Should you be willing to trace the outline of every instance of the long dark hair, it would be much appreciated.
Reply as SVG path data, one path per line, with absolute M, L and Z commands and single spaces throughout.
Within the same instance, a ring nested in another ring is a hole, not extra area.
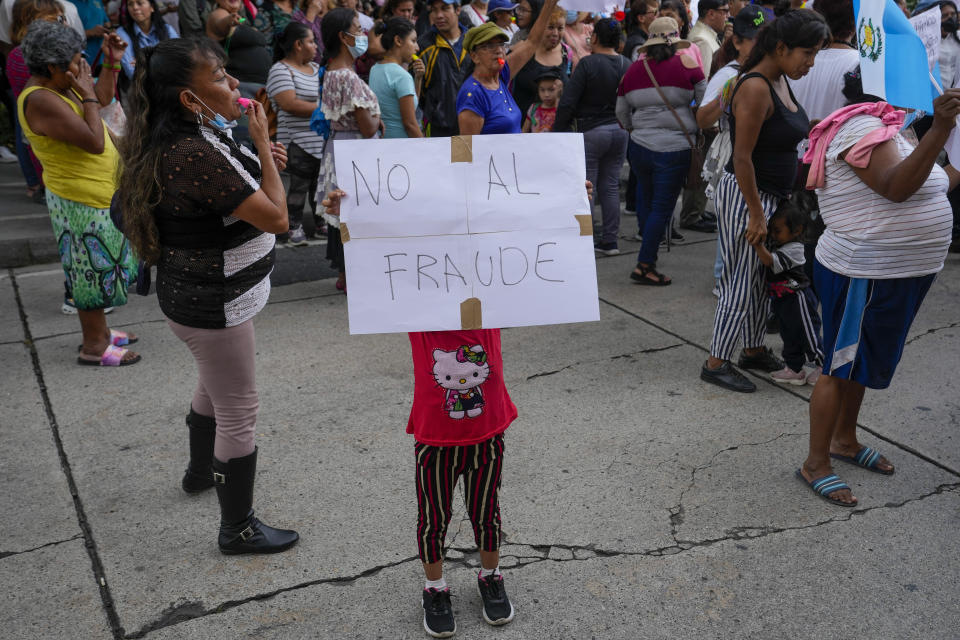
M 649 46 L 643 50 L 644 55 L 648 58 L 660 63 L 670 59 L 675 55 L 677 49 L 675 44 L 655 44 Z
M 278 62 L 286 57 L 292 52 L 296 43 L 306 38 L 311 32 L 310 28 L 304 24 L 296 21 L 290 21 L 281 33 L 276 35 L 274 44 L 273 61 Z
M 718 72 L 722 68 L 739 57 L 739 52 L 736 47 L 736 43 L 734 39 L 740 36 L 732 35 L 725 39 L 720 48 L 714 53 L 711 64 L 711 77 Z
M 415 31 L 415 27 L 412 22 L 404 18 L 398 17 L 390 17 L 383 22 L 376 24 L 373 31 L 377 35 L 381 37 L 381 45 L 385 51 L 389 51 L 394 47 L 395 41 L 398 36 L 401 40 L 407 37 L 410 33 Z
M 199 65 L 212 60 L 225 61 L 222 48 L 208 38 L 167 39 L 153 47 L 142 49 L 137 56 L 134 80 L 125 105 L 126 131 L 118 144 L 122 162 L 118 187 L 125 235 L 141 258 L 149 264 L 155 264 L 160 254 L 159 236 L 153 212 L 161 197 L 161 184 L 158 172 L 166 146 L 184 127 L 184 111 L 179 97 Z
M 830 30 L 823 17 L 814 11 L 806 9 L 798 9 L 790 11 L 764 26 L 759 32 L 751 53 L 741 67 L 740 74 L 745 75 L 767 56 L 775 52 L 778 45 L 782 43 L 789 49 L 824 46 L 830 42 L 831 38 Z
M 357 13 L 355 10 L 341 7 L 330 11 L 322 18 L 321 29 L 324 51 L 322 66 L 326 66 L 329 60 L 339 55 L 342 44 L 339 37 L 341 33 L 348 32 Z
M 153 10 L 150 18 L 151 22 L 151 28 L 155 33 L 158 41 L 163 41 L 169 39 L 167 25 L 160 13 L 156 0 L 148 0 Z M 140 49 L 139 43 L 134 30 L 136 23 L 127 10 L 122 13 L 121 24 L 132 42 L 132 49 L 135 58 Z

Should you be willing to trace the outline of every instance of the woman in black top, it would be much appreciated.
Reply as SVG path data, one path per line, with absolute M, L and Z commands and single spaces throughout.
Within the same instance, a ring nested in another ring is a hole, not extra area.
M 556 68 L 559 72 L 562 83 L 566 84 L 572 70 L 572 63 L 567 47 L 561 40 L 565 22 L 565 13 L 563 9 L 555 9 L 533 57 L 519 70 L 514 75 L 511 85 L 511 92 L 521 112 L 526 115 L 532 103 L 538 99 L 538 80 L 547 69 Z
M 119 187 L 125 234 L 143 260 L 157 265 L 157 299 L 173 333 L 189 347 L 200 373 L 187 420 L 190 436 L 190 462 L 181 487 L 190 494 L 215 486 L 222 511 L 218 545 L 224 554 L 283 552 L 298 541 L 296 532 L 268 527 L 253 516 L 252 502 L 257 453 L 254 440 L 258 402 L 254 368 L 256 347 L 252 319 L 263 308 L 269 295 L 276 233 L 287 232 L 286 200 L 278 171 L 287 159 L 281 146 L 269 143 L 265 113 L 255 100 L 245 109 L 257 155 L 238 145 L 225 133 L 242 114 L 237 80 L 225 73 L 221 50 L 209 39 L 171 39 L 140 52 L 129 100 L 127 130 L 121 144 L 122 170 Z
M 784 366 L 764 345 L 764 329 L 769 303 L 764 286 L 764 268 L 752 246 L 765 242 L 767 222 L 782 201 L 790 197 L 797 170 L 797 145 L 807 136 L 809 121 L 803 109 L 795 99 L 786 80 L 802 78 L 813 65 L 816 54 L 830 39 L 830 31 L 822 17 L 812 10 L 793 10 L 760 30 L 751 54 L 741 67 L 739 78 L 732 95 L 729 119 L 733 155 L 718 185 L 716 194 L 722 266 L 718 287 L 719 294 L 709 358 L 701 370 L 701 379 L 741 393 L 755 391 L 755 385 L 729 363 L 738 341 L 743 341 L 738 366 L 772 372 Z
M 621 40 L 621 27 L 615 19 L 602 19 L 595 24 L 591 54 L 581 59 L 565 88 L 558 110 L 554 131 L 570 131 L 573 125 L 583 134 L 586 164 L 586 177 L 595 185 L 602 210 L 603 230 L 596 251 L 605 255 L 619 254 L 617 243 L 620 217 L 619 200 L 620 171 L 624 163 L 629 135 L 618 123 L 615 112 L 618 85 L 631 62 L 615 51 Z

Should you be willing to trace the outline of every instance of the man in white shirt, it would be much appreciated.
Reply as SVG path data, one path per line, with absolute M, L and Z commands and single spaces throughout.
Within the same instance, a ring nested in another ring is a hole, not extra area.
M 702 55 L 704 76 L 709 78 L 714 54 L 720 48 L 725 25 L 730 13 L 729 0 L 700 0 L 698 5 L 699 19 L 689 34 L 689 40 L 698 46 Z
M 0 0 L 0 49 L 6 54 L 13 46 L 11 35 L 12 17 L 13 7 L 15 0 Z M 72 28 L 86 39 L 85 31 L 77 11 L 75 5 L 67 0 L 58 0 L 65 17 L 67 26 Z

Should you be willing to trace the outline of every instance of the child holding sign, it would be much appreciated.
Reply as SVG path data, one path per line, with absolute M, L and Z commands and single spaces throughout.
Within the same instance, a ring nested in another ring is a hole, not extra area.
M 482 600 L 482 617 L 491 625 L 505 625 L 514 618 L 514 609 L 507 596 L 499 566 L 501 523 L 498 498 L 504 454 L 504 432 L 517 416 L 517 410 L 505 388 L 499 328 L 463 331 L 409 332 L 414 368 L 414 397 L 406 431 L 415 437 L 416 479 L 418 510 L 417 541 L 426 581 L 422 596 L 424 630 L 433 637 L 444 638 L 454 635 L 456 627 L 450 600 L 450 590 L 443 576 L 443 544 L 452 513 L 453 494 L 459 478 L 463 477 L 465 503 L 480 553 L 481 567 L 477 580 L 477 588 Z M 329 215 L 339 215 L 340 203 L 347 193 L 335 189 L 322 203 Z

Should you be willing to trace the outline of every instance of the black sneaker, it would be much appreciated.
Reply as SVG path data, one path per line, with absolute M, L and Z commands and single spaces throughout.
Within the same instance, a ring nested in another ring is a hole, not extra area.
M 452 609 L 449 588 L 441 590 L 430 588 L 424 590 L 422 596 L 422 604 L 424 611 L 423 627 L 427 634 L 435 638 L 445 638 L 452 637 L 456 632 L 456 624 Z
M 496 626 L 508 624 L 514 617 L 514 609 L 505 591 L 502 575 L 492 574 L 484 578 L 478 576 L 478 590 L 483 602 L 482 614 L 484 619 L 488 624 Z
M 718 369 L 709 369 L 705 363 L 701 370 L 700 378 L 705 381 L 730 390 L 745 393 L 750 393 L 756 391 L 756 387 L 754 383 L 748 379 L 728 362 L 724 362 Z
M 768 347 L 765 347 L 761 353 L 754 355 L 748 355 L 742 351 L 737 363 L 740 368 L 747 369 L 755 369 L 770 373 L 781 370 L 784 366 L 783 362 L 773 354 L 772 350 Z
M 705 220 L 701 219 L 696 221 L 682 226 L 683 229 L 706 233 L 715 233 L 717 229 L 716 225 Z

